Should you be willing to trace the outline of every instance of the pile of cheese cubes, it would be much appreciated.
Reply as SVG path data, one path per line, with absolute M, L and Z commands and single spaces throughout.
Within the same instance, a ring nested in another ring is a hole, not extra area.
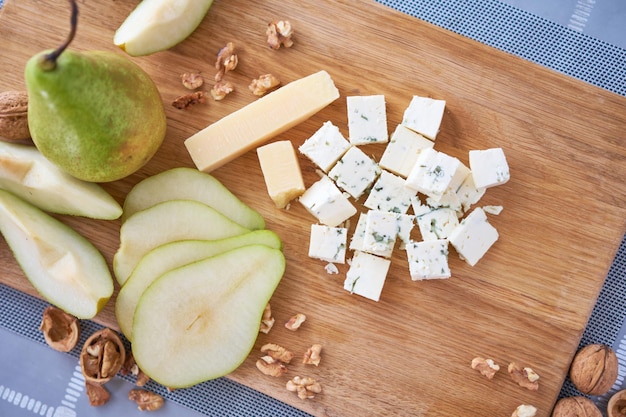
M 503 150 L 499 148 L 469 151 L 469 168 L 458 159 L 433 149 L 444 113 L 446 101 L 414 96 L 404 113 L 403 120 L 388 138 L 385 97 L 381 95 L 347 97 L 349 139 L 344 138 L 337 126 L 328 121 L 299 147 L 299 151 L 319 167 L 324 175 L 299 197 L 299 202 L 320 222 L 311 226 L 309 256 L 332 263 L 346 263 L 346 249 L 354 251 L 343 287 L 353 293 L 378 301 L 390 266 L 390 259 L 396 244 L 407 253 L 410 277 L 414 280 L 449 278 L 451 274 L 448 264 L 449 244 L 470 265 L 475 265 L 498 238 L 498 232 L 488 221 L 485 211 L 480 206 L 469 212 L 470 207 L 479 201 L 487 188 L 506 183 L 509 179 L 509 169 Z M 364 206 L 368 211 L 359 214 L 355 231 L 348 242 L 346 221 L 358 213 L 353 202 L 366 195 Z M 372 143 L 388 143 L 378 163 L 362 149 Z M 418 241 L 411 239 L 411 232 L 416 224 L 423 239 Z

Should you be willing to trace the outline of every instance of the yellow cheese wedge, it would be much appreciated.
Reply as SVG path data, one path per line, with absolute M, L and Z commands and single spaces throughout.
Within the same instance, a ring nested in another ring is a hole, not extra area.
M 285 208 L 290 201 L 304 193 L 305 188 L 299 163 L 292 143 L 288 140 L 284 140 L 271 143 L 258 148 L 257 152 L 267 189 L 270 197 L 278 208 Z
M 185 145 L 194 163 L 199 170 L 209 172 L 219 167 L 305 120 L 338 98 L 339 93 L 327 71 L 321 71 L 290 83 L 266 95 L 212 124 L 185 140 Z

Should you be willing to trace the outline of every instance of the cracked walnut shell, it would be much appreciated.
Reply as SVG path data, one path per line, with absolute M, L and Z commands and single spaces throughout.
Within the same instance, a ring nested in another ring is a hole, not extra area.
M 626 417 L 626 389 L 613 394 L 608 403 L 607 409 L 608 417 Z
M 572 382 L 579 391 L 584 394 L 597 396 L 602 395 L 609 391 L 617 379 L 619 367 L 619 365 L 616 353 L 608 346 L 601 344 L 591 344 L 580 349 L 574 358 L 570 367 L 569 375 Z
M 118 334 L 109 328 L 105 328 L 90 336 L 86 341 L 81 352 L 79 359 L 81 370 L 87 382 L 98 384 L 103 384 L 113 378 L 120 370 L 125 362 L 125 348 Z
M 575 396 L 573 397 L 569 397 L 561 398 L 556 404 L 552 413 L 552 417 L 601 417 L 602 413 L 594 403 L 588 398 L 581 396 Z
M 58 351 L 65 352 L 69 352 L 75 347 L 78 341 L 80 333 L 79 323 L 77 318 L 56 307 L 50 306 L 44 310 L 40 327 L 46 342 L 49 346 Z

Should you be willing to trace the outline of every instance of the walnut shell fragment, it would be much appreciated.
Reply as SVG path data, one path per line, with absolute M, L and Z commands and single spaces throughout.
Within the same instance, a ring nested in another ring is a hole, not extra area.
M 561 398 L 556 404 L 552 413 L 552 417 L 601 417 L 602 413 L 594 403 L 589 399 L 582 396 L 571 397 Z
M 125 348 L 121 339 L 117 333 L 107 327 L 90 336 L 86 341 L 80 354 L 79 361 L 81 369 L 86 381 L 97 384 L 104 384 L 115 376 L 120 370 L 125 361 Z
M 50 306 L 44 310 L 40 327 L 46 342 L 49 346 L 58 351 L 65 352 L 71 351 L 76 345 L 78 341 L 80 333 L 80 328 L 78 319 L 71 315 L 56 307 Z
M 626 417 L 626 389 L 618 392 L 613 395 L 610 399 L 608 403 L 607 409 L 608 417 Z
M 6 91 L 0 93 L 0 137 L 6 140 L 13 141 L 20 141 L 30 139 L 30 133 L 28 125 L 27 111 L 28 107 L 28 96 L 26 92 L 20 91 Z
M 574 358 L 570 367 L 569 375 L 572 382 L 579 391 L 584 394 L 597 396 L 602 395 L 609 391 L 617 379 L 619 367 L 619 365 L 616 353 L 608 346 L 601 344 L 591 344 L 580 349 Z

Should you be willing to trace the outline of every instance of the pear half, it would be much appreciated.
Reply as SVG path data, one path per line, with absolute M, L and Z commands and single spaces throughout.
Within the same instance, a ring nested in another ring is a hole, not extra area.
M 69 314 L 81 319 L 93 318 L 105 305 L 113 293 L 113 280 L 104 257 L 93 244 L 73 229 L 41 210 L 4 190 L 0 190 L 0 230 L 29 281 L 46 300 Z
M 260 245 L 248 245 L 171 271 L 163 275 L 147 288 L 139 300 L 134 316 L 132 351 L 139 368 L 157 382 L 171 388 L 182 388 L 226 375 L 234 370 L 247 358 L 257 338 L 263 311 L 283 275 L 285 268 L 285 259 L 281 251 Z
M 116 299 L 115 314 L 121 330 L 128 339 L 132 341 L 132 326 L 134 313 L 138 300 L 148 286 L 163 274 L 173 269 L 240 247 L 253 244 L 260 244 L 276 249 L 282 249 L 282 242 L 276 233 L 268 230 L 257 230 L 248 233 L 228 238 L 216 240 L 185 240 L 164 244 L 150 251 L 142 258 L 120 290 Z

